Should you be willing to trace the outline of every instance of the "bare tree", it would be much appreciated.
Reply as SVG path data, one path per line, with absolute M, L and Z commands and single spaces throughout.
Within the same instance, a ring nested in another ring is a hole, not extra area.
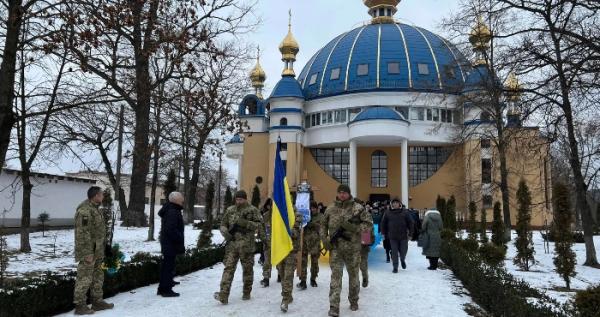
M 498 0 L 506 7 L 505 12 L 517 14 L 520 21 L 507 36 L 513 40 L 513 54 L 515 62 L 519 64 L 519 72 L 528 75 L 530 91 L 536 98 L 536 102 L 545 107 L 544 114 L 554 125 L 564 127 L 568 141 L 569 161 L 575 187 L 576 207 L 581 211 L 586 249 L 586 260 L 584 265 L 599 267 L 593 239 L 593 229 L 594 225 L 590 206 L 587 200 L 588 186 L 585 179 L 583 161 L 577 137 L 577 113 L 588 110 L 591 106 L 587 97 L 599 94 L 596 86 L 590 85 L 589 78 L 598 78 L 598 61 L 600 57 L 600 51 L 596 50 L 597 42 L 591 44 L 587 36 L 597 37 L 599 24 L 598 17 L 598 1 L 572 1 L 568 0 L 534 1 Z

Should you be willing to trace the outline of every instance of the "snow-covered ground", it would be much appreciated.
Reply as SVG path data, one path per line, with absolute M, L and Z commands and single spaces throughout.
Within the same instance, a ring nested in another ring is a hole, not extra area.
M 385 255 L 381 245 L 372 251 L 369 258 L 370 286 L 360 290 L 359 311 L 351 313 L 347 298 L 348 276 L 344 273 L 343 290 L 341 298 L 340 312 L 342 316 L 369 316 L 452 317 L 469 316 L 463 309 L 464 304 L 473 304 L 471 299 L 449 270 L 430 271 L 426 269 L 428 262 L 420 253 L 421 249 L 411 242 L 407 259 L 408 268 L 393 275 L 391 264 L 385 262 Z M 254 287 L 251 301 L 242 301 L 241 266 L 238 265 L 228 305 L 222 305 L 213 299 L 212 294 L 218 291 L 223 265 L 220 264 L 176 279 L 182 283 L 174 289 L 182 295 L 178 298 L 163 298 L 156 295 L 157 285 L 140 288 L 128 293 L 120 294 L 107 300 L 116 304 L 114 310 L 96 313 L 95 316 L 146 316 L 242 316 L 246 317 L 282 315 L 279 308 L 281 300 L 281 285 L 277 283 L 275 270 L 269 288 L 260 287 L 259 282 L 262 277 L 262 269 L 257 263 L 254 267 Z M 329 308 L 328 296 L 331 271 L 327 263 L 321 262 L 317 288 L 308 287 L 305 291 L 293 290 L 294 302 L 289 306 L 288 316 L 326 316 Z M 60 316 L 73 316 L 72 312 Z M 294 285 L 299 281 L 295 278 Z
M 30 234 L 31 253 L 15 253 L 10 256 L 9 265 L 7 271 L 7 276 L 21 276 L 27 274 L 35 274 L 46 271 L 65 272 L 76 270 L 76 264 L 74 258 L 74 230 L 67 230 L 47 231 L 44 238 L 40 232 Z M 136 253 L 141 251 L 153 254 L 160 254 L 160 245 L 158 241 L 146 241 L 148 236 L 148 228 L 131 228 L 115 226 L 113 243 L 118 243 L 127 260 Z M 185 241 L 187 249 L 195 246 L 200 230 L 195 230 L 188 224 L 185 228 Z M 9 250 L 16 251 L 20 244 L 20 234 L 6 235 Z M 213 233 L 213 243 L 221 243 L 224 239 L 216 229 Z M 160 229 L 160 218 L 155 219 L 155 239 L 158 239 L 158 233 Z M 56 252 L 53 251 L 56 245 Z
M 555 272 L 555 267 L 553 263 L 554 253 L 554 243 L 550 241 L 550 253 L 545 253 L 543 237 L 539 231 L 533 232 L 533 237 L 535 252 L 534 256 L 537 263 L 533 266 L 529 272 L 522 271 L 517 266 L 513 264 L 513 259 L 517 253 L 514 244 L 516 238 L 516 234 L 513 230 L 513 239 L 509 246 L 505 262 L 508 272 L 515 276 L 524 280 L 533 287 L 539 289 L 544 290 L 550 296 L 563 303 L 572 298 L 575 292 L 568 292 L 558 291 L 555 289 L 565 287 L 566 285 L 562 278 Z M 593 284 L 598 284 L 600 281 L 600 270 L 582 265 L 585 261 L 585 245 L 582 243 L 573 244 L 573 250 L 576 254 L 577 260 L 576 270 L 577 274 L 571 281 L 571 288 L 574 290 L 582 290 Z M 600 236 L 595 236 L 594 241 L 596 248 L 596 253 L 600 255 Z

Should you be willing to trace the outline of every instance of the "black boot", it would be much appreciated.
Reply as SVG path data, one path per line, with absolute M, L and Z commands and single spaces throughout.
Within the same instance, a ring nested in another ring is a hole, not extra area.
M 278 273 L 277 282 L 277 283 L 281 283 L 281 277 Z
M 437 257 L 433 258 L 433 269 L 436 270 L 437 270 L 438 267 L 439 259 L 440 258 Z
M 437 263 L 436 265 L 437 260 L 436 258 L 428 257 L 428 258 L 430 265 L 427 269 L 430 270 L 436 270 Z
M 310 282 L 311 287 L 318 287 L 316 280 L 317 279 L 311 279 Z
M 307 289 L 307 285 L 305 280 L 301 280 L 300 283 L 297 284 L 297 287 L 301 290 L 305 290 Z
M 265 278 L 263 280 L 262 279 L 260 283 L 261 285 L 261 286 L 265 287 L 269 287 L 269 279 Z
M 386 250 L 386 262 L 389 263 L 390 263 L 390 251 Z

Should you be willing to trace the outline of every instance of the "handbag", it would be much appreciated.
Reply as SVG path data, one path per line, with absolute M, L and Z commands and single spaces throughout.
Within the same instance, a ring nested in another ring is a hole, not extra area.
M 371 245 L 373 243 L 370 230 L 365 230 L 361 232 L 361 244 L 367 246 Z

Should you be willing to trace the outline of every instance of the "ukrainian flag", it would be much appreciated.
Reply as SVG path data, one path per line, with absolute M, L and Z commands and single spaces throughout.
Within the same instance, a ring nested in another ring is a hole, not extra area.
M 293 248 L 291 233 L 295 221 L 295 217 L 292 200 L 282 160 L 280 156 L 281 140 L 278 140 L 277 144 L 274 170 L 273 193 L 272 219 L 271 224 L 271 262 L 274 266 L 278 264 L 287 257 Z

